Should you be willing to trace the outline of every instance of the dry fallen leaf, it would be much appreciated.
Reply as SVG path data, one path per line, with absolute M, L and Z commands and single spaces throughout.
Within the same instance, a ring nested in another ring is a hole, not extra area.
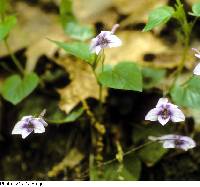
M 160 67 L 167 68 L 172 68 L 177 65 L 176 63 L 180 61 L 180 56 L 179 52 L 176 46 L 176 52 L 173 47 L 166 44 L 159 38 L 158 38 L 150 32 L 128 31 L 122 31 L 116 33 L 118 37 L 122 40 L 122 46 L 118 48 L 107 49 L 105 50 L 106 56 L 106 63 L 113 64 L 120 63 L 118 62 L 125 61 L 133 61 L 141 64 L 145 63 L 144 55 L 148 54 L 152 54 L 155 55 L 155 59 L 151 62 L 146 62 L 147 65 Z
M 135 23 L 146 22 L 150 11 L 157 7 L 162 6 L 167 4 L 168 0 L 139 0 L 141 1 L 135 0 L 131 0 L 133 1 L 127 0 L 113 0 L 114 8 L 115 6 L 119 13 L 126 15 L 128 15 L 128 17 L 124 20 L 122 21 L 121 25 L 124 26 Z
M 127 0 L 94 0 L 75 0 L 77 1 L 73 1 L 74 5 L 74 12 L 77 18 L 82 22 L 93 23 L 97 22 L 101 22 L 108 27 L 112 27 L 117 21 L 120 15 L 127 15 L 128 17 L 121 22 L 121 26 L 125 26 L 129 24 L 140 23 L 146 22 L 148 17 L 149 11 L 150 11 L 155 8 L 167 4 L 168 0 L 132 0 L 133 1 Z
M 84 156 L 80 151 L 75 148 L 71 150 L 70 151 L 64 158 L 61 162 L 57 164 L 48 172 L 48 176 L 51 177 L 55 177 L 61 172 L 67 168 L 65 167 L 67 167 L 71 169 L 73 168 L 83 160 Z
M 112 0 L 76 0 L 74 1 L 73 2 L 73 7 L 75 16 L 81 21 L 87 21 L 87 19 L 91 19 L 90 18 L 99 14 L 105 10 L 112 6 Z
M 71 83 L 67 86 L 64 88 L 58 90 L 59 95 L 60 93 L 61 99 L 59 105 L 61 109 L 68 113 L 82 100 L 91 97 L 98 99 L 99 97 L 99 87 L 97 83 L 94 75 L 90 66 L 87 64 L 81 61 L 77 60 L 72 60 L 68 58 L 65 57 L 58 60 L 57 59 L 57 63 L 64 67 L 66 70 L 70 75 Z M 103 98 L 105 98 L 107 91 L 105 90 L 104 89 Z
M 16 51 L 25 47 L 27 48 L 26 53 L 27 60 L 26 67 L 27 72 L 33 71 L 39 57 L 45 55 L 51 59 L 57 49 L 56 45 L 47 40 L 47 38 L 55 39 L 56 40 L 63 41 L 67 39 L 66 35 L 64 33 L 60 23 L 58 15 L 49 13 L 48 14 L 43 11 L 38 7 L 30 6 L 25 3 L 21 2 L 17 2 L 14 8 L 17 15 L 18 21 L 16 26 L 11 33 L 8 39 L 8 43 L 9 42 L 13 51 Z M 8 53 L 3 44 L 1 42 L 0 47 L 0 56 L 6 55 Z
M 34 6 L 30 6 L 23 2 L 17 2 L 13 8 L 16 13 L 18 21 L 17 24 L 10 34 L 8 40 L 11 46 L 13 51 L 16 51 L 25 47 L 30 47 L 40 41 L 54 34 L 57 36 L 59 35 L 62 36 L 65 34 L 62 31 L 61 24 L 59 23 L 59 19 L 57 15 L 49 13 L 48 14 L 43 11 L 39 8 Z M 7 51 L 2 43 L 0 43 L 0 56 L 6 55 Z M 46 45 L 45 48 L 47 48 Z
M 66 37 L 62 34 L 61 35 L 62 31 L 60 33 L 58 29 L 57 32 L 50 33 L 46 35 L 48 37 L 46 38 L 44 38 L 33 44 L 27 48 L 26 53 L 25 53 L 27 58 L 26 71 L 29 72 L 33 71 L 40 56 L 45 55 L 49 58 L 52 59 L 54 55 L 58 48 L 57 47 L 54 43 L 50 42 L 47 38 L 56 40 L 59 41 L 65 41 Z
M 199 0 L 186 0 L 187 3 L 191 6 L 195 3 L 199 2 Z
M 89 24 L 102 23 L 103 23 L 104 27 L 104 29 L 111 28 L 112 28 L 113 25 L 117 23 L 118 18 L 118 14 L 115 10 L 111 9 L 107 9 L 101 12 L 99 12 L 99 13 L 89 17 L 85 20 L 83 21 Z
M 113 3 L 114 5 L 121 14 L 131 14 L 133 13 L 139 17 L 140 16 L 145 16 L 143 15 L 148 14 L 148 12 L 156 7 L 160 6 L 165 5 L 167 4 L 168 0 L 143 0 L 137 1 L 139 0 L 131 0 L 133 1 L 127 0 L 113 0 Z

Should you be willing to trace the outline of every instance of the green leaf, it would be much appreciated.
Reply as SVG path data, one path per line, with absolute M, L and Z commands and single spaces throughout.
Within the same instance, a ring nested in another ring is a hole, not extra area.
M 200 2 L 196 2 L 198 3 L 193 4 L 192 9 L 192 15 L 199 17 L 200 15 Z
M 75 17 L 73 13 L 73 9 L 72 2 L 71 0 L 62 0 L 60 6 L 60 16 L 63 28 L 64 28 L 65 33 L 73 39 L 78 39 L 76 40 L 84 41 L 88 39 L 93 37 L 95 33 L 93 28 L 89 26 L 85 25 L 83 25 L 79 24 Z
M 15 105 L 19 103 L 20 102 L 32 92 L 37 86 L 39 82 L 39 80 L 38 76 L 34 73 L 31 73 L 27 75 L 22 79 L 19 75 L 13 75 L 6 79 L 2 87 L 2 95 L 4 99 L 10 102 Z
M 162 144 L 155 142 L 153 142 L 153 143 L 146 146 L 138 151 L 138 154 L 142 161 L 145 162 L 146 165 L 150 167 L 157 163 L 164 155 L 166 152 L 167 154 L 168 149 L 164 149 L 162 146 Z
M 0 0 L 0 14 L 4 14 L 6 10 L 7 6 L 7 0 Z
M 151 30 L 155 27 L 162 24 L 166 23 L 173 15 L 174 11 L 173 7 L 168 6 L 165 6 L 157 8 L 150 12 L 148 19 L 148 21 L 146 25 L 143 30 L 143 31 L 147 31 Z
M 50 124 L 54 124 L 50 122 L 53 121 L 57 122 L 60 121 L 66 118 L 66 113 L 59 109 L 58 104 L 59 106 L 59 98 L 58 98 L 53 95 L 42 94 L 32 93 L 28 98 L 23 100 L 24 101 L 16 106 L 17 107 L 18 114 L 19 114 L 17 119 L 19 120 L 24 116 L 32 114 L 32 115 L 37 116 L 46 108 L 47 108 L 47 111 L 44 117 L 45 117 L 45 120 Z M 76 109 L 77 113 L 78 113 L 79 109 Z M 70 116 L 70 115 L 71 114 L 67 115 Z M 71 119 L 72 121 L 72 116 Z
M 61 19 L 61 21 L 63 25 L 64 26 L 66 22 L 70 21 L 74 21 L 76 20 L 74 15 L 73 12 L 72 0 L 61 0 L 60 6 L 59 8 Z
M 3 22 L 0 22 L 0 41 L 4 39 L 6 37 L 16 24 L 17 22 L 17 20 L 15 16 L 8 16 L 8 18 L 7 16 Z
M 84 113 L 84 109 L 83 108 L 79 108 L 78 110 L 73 111 L 63 119 L 60 119 L 48 120 L 49 123 L 57 124 L 61 124 L 70 123 L 75 121 Z
M 188 82 L 183 85 L 175 85 L 170 92 L 172 99 L 176 104 L 181 106 L 190 107 L 198 109 L 200 109 L 200 78 L 196 76 L 193 76 Z
M 89 45 L 86 44 L 82 42 L 76 42 L 66 43 L 57 41 L 49 40 L 53 42 L 57 45 L 57 46 L 65 50 L 67 53 L 77 57 L 78 58 L 79 58 L 84 61 L 89 62 L 87 63 L 91 64 L 93 63 L 95 59 L 95 55 L 90 52 Z
M 122 170 L 120 171 L 119 172 L 120 163 L 119 163 L 116 161 L 110 164 L 103 166 L 104 170 L 103 171 L 103 176 L 101 177 L 98 176 L 98 171 L 96 167 L 95 168 L 93 162 L 92 164 L 90 161 L 90 180 L 96 181 L 97 180 L 103 180 L 110 181 L 117 180 L 134 181 L 139 180 L 141 171 L 141 162 L 137 156 L 133 153 L 124 157 L 123 166 Z
M 147 68 L 143 68 L 142 70 L 143 78 L 143 82 L 144 88 L 149 89 L 155 86 L 164 78 L 166 74 L 166 70 L 160 69 Z
M 64 29 L 65 33 L 71 37 L 71 38 L 76 39 L 82 41 L 84 41 L 93 37 L 95 32 L 94 33 L 94 29 L 92 27 L 84 25 L 80 25 L 78 22 L 68 22 L 67 24 L 66 22 Z
M 140 69 L 137 64 L 136 64 L 132 62 L 121 62 L 114 66 L 104 66 L 104 68 L 103 72 L 99 73 L 98 74 L 98 79 L 100 83 L 104 86 L 117 89 L 130 90 L 138 91 L 142 91 L 142 74 Z
M 173 133 L 175 129 L 173 125 L 169 125 L 164 127 L 160 125 L 140 125 L 142 124 L 136 125 L 134 123 L 134 127 L 132 135 L 132 139 L 135 145 L 136 144 L 140 144 L 140 143 L 145 141 L 146 139 L 147 141 L 148 136 L 161 136 L 167 134 Z

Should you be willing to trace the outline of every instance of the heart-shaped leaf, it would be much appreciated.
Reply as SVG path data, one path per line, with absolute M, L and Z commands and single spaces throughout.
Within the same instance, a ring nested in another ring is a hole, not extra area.
M 148 19 L 148 21 L 144 29 L 143 30 L 143 31 L 147 31 L 151 30 L 155 27 L 162 24 L 166 23 L 173 15 L 174 11 L 173 7 L 168 6 L 165 6 L 157 8 L 150 12 Z
M 140 69 L 137 64 L 136 64 L 132 62 L 121 62 L 114 66 L 104 66 L 104 70 L 98 74 L 98 79 L 99 81 L 103 86 L 118 89 L 129 90 L 142 91 L 142 74 Z
M 0 41 L 4 39 L 9 33 L 16 24 L 17 22 L 17 20 L 15 16 L 9 16 L 7 17 L 6 17 L 4 21 L 0 22 Z
M 102 177 L 98 176 L 98 171 L 93 162 L 92 163 L 92 158 L 90 158 L 90 180 L 95 181 L 104 180 L 111 181 L 115 180 L 134 181 L 139 180 L 140 176 L 141 168 L 141 162 L 135 153 L 131 153 L 130 155 L 126 155 L 123 160 L 123 166 L 120 172 L 119 168 L 121 164 L 116 161 L 107 165 L 104 166 L 104 171 Z
M 72 38 L 77 40 L 84 41 L 93 37 L 94 35 L 94 29 L 92 27 L 85 25 L 81 25 L 77 22 L 70 22 L 66 24 L 64 28 L 65 33 L 71 37 Z
M 198 17 L 200 16 L 200 2 L 196 2 L 198 3 L 193 4 L 192 9 L 192 13 L 191 14 Z
M 89 45 L 86 44 L 82 42 L 76 42 L 66 43 L 57 41 L 49 40 L 53 42 L 57 45 L 57 46 L 63 49 L 69 54 L 76 56 L 76 57 L 81 59 L 89 63 L 90 64 L 94 63 L 95 55 L 90 52 Z
M 164 78 L 166 74 L 166 70 L 162 69 L 158 69 L 148 68 L 146 67 L 142 69 L 143 79 L 143 86 L 145 89 L 149 89 L 153 87 L 158 85 L 163 78 Z
M 48 120 L 49 123 L 56 124 L 61 125 L 59 124 L 71 123 L 75 121 L 84 113 L 84 109 L 82 108 L 77 109 L 79 110 L 72 111 L 69 115 L 68 114 L 65 118 L 61 119 Z
M 168 151 L 167 149 L 164 149 L 160 143 L 155 142 L 151 144 L 147 146 L 146 146 L 140 150 L 139 149 L 138 154 L 141 159 L 146 165 L 150 167 L 157 163 Z
M 172 89 L 170 93 L 173 101 L 178 105 L 182 106 L 195 108 L 200 109 L 200 78 L 196 76 L 193 76 L 188 82 L 183 85 L 178 85 L 176 84 Z
M 91 26 L 79 24 L 79 23 L 76 18 L 73 12 L 72 0 L 62 0 L 60 4 L 60 16 L 61 22 L 63 26 L 65 33 L 72 38 L 77 40 L 84 41 L 94 36 L 94 30 Z
M 34 73 L 31 73 L 27 75 L 22 79 L 19 75 L 13 75 L 6 79 L 2 87 L 2 95 L 4 99 L 10 102 L 15 105 L 19 103 L 20 102 L 32 92 L 37 86 L 39 82 L 39 80 L 38 76 Z

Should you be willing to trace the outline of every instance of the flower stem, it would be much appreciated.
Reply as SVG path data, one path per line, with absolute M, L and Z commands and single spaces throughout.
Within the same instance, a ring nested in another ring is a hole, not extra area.
M 23 68 L 18 60 L 12 51 L 7 40 L 8 37 L 7 36 L 4 40 L 4 43 L 7 50 L 10 55 L 12 60 L 22 75 L 24 74 L 24 72 Z M 5 14 L 3 13 L 1 13 L 0 16 L 1 21 L 3 22 L 5 19 Z
M 4 39 L 4 43 L 7 50 L 10 55 L 12 60 L 22 75 L 23 73 L 24 75 L 24 71 L 23 68 L 20 63 L 16 57 L 13 53 L 12 50 L 11 50 L 7 40 L 7 39 L 8 38 Z
M 123 153 L 123 157 L 124 157 L 143 148 L 151 144 L 155 143 L 155 141 L 149 141 L 145 143 L 141 145 L 140 145 L 137 147 L 135 147 L 135 146 L 128 151 Z M 116 161 L 117 161 L 117 158 L 113 158 L 113 159 L 103 162 L 102 165 L 103 166 L 111 164 Z M 86 171 L 82 173 L 82 178 L 88 177 L 89 170 L 86 170 Z
M 186 16 L 184 9 L 183 10 L 182 5 L 180 1 L 181 0 L 176 0 L 177 4 L 177 7 L 179 7 L 181 11 L 180 10 L 180 15 L 176 17 L 177 19 L 180 23 L 182 29 L 184 41 L 183 40 L 184 47 L 181 60 L 175 74 L 175 77 L 172 84 L 169 89 L 169 91 L 173 88 L 177 80 L 183 69 L 184 68 L 188 53 L 190 41 L 191 33 L 193 28 L 195 24 L 198 19 L 198 17 L 195 18 L 192 23 L 189 23 Z

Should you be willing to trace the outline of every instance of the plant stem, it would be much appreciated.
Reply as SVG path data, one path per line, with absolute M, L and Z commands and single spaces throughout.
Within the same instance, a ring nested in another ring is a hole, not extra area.
M 155 141 L 150 141 L 145 143 L 141 145 L 140 145 L 137 147 L 135 147 L 124 153 L 123 156 L 124 157 L 134 152 L 139 150 L 148 145 L 155 143 Z M 112 159 L 102 163 L 102 166 L 108 165 L 113 163 L 114 162 L 118 160 L 115 158 L 113 159 Z M 82 173 L 82 178 L 87 177 L 89 172 L 89 170 L 86 170 L 86 171 Z
M 189 46 L 189 42 L 187 42 L 186 46 L 184 48 L 181 60 L 177 70 L 176 76 L 174 80 L 174 84 L 175 83 L 178 77 L 182 71 L 184 67 L 186 59 L 188 52 Z
M 177 9 L 180 8 L 179 11 L 181 8 L 181 17 L 180 15 L 176 17 L 177 19 L 180 23 L 183 33 L 184 42 L 183 40 L 184 47 L 181 60 L 177 69 L 174 80 L 169 90 L 171 90 L 175 84 L 184 67 L 187 57 L 189 48 L 191 33 L 193 28 L 195 24 L 198 19 L 198 17 L 195 18 L 192 23 L 189 23 L 186 16 L 184 9 L 183 10 L 182 5 L 180 1 L 181 0 L 176 0 L 177 4 Z
M 23 68 L 18 60 L 10 48 L 9 44 L 7 40 L 7 36 L 4 40 L 4 43 L 6 48 L 12 59 L 12 60 L 22 75 L 24 74 L 24 72 Z M 4 13 L 1 13 L 0 17 L 2 22 L 5 20 L 5 16 Z
M 23 73 L 24 75 L 24 71 L 23 68 L 20 63 L 16 57 L 13 53 L 12 50 L 11 50 L 7 40 L 7 39 L 8 38 L 4 39 L 4 43 L 6 48 L 12 59 L 12 60 L 22 75 Z
M 126 156 L 144 147 L 150 144 L 154 143 L 154 141 L 150 141 L 148 142 L 147 142 L 137 147 L 135 147 L 124 153 L 123 156 Z M 107 165 L 112 163 L 118 159 L 115 158 L 113 159 L 112 159 L 103 163 L 103 165 Z
M 102 99 L 102 95 L 103 87 L 100 83 L 99 85 L 99 100 L 101 107 L 100 105 L 100 109 L 102 106 L 102 101 L 103 103 Z

